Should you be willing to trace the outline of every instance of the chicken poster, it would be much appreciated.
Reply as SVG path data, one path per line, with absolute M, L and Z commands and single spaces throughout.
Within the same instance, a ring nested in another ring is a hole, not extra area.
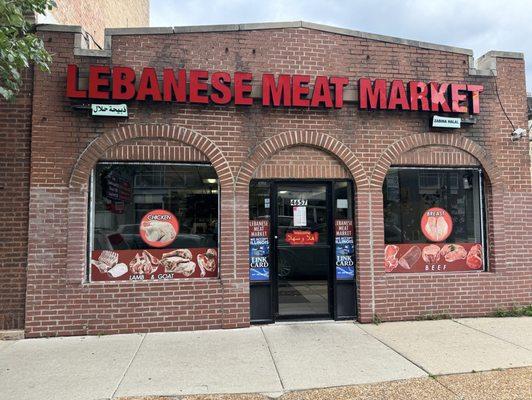
M 389 244 L 385 245 L 385 255 L 384 268 L 386 273 L 433 272 L 478 271 L 483 269 L 484 261 L 482 244 L 476 243 L 445 243 L 446 239 L 451 235 L 453 227 L 452 217 L 444 208 L 434 207 L 423 212 L 420 223 L 420 230 L 430 243 Z
M 150 246 L 158 248 L 166 247 L 174 241 L 179 231 L 179 224 L 177 219 L 174 214 L 166 210 L 161 209 L 157 209 L 148 212 L 143 217 L 140 224 L 140 235 L 143 241 Z

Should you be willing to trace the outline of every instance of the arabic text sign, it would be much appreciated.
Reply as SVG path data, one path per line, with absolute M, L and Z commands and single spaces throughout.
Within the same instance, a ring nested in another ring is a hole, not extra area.
M 128 117 L 128 110 L 126 104 L 91 104 L 92 116 L 105 116 L 124 117 Z

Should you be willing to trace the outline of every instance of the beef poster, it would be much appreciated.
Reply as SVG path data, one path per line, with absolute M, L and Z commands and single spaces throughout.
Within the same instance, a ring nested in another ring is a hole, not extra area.
M 269 236 L 270 228 L 268 219 L 249 220 L 249 267 L 250 265 L 249 277 L 250 281 L 267 281 L 270 279 L 269 274 L 269 251 L 270 247 L 269 240 Z
M 483 270 L 483 252 L 482 245 L 477 243 L 458 243 L 454 244 L 442 243 L 413 243 L 411 244 L 388 244 L 385 248 L 385 272 L 389 273 L 438 272 L 469 271 L 469 272 Z
M 104 250 L 93 250 L 91 256 L 91 281 L 136 280 L 164 280 L 190 278 L 205 278 L 218 276 L 218 258 L 217 249 L 211 248 L 190 248 L 186 249 Z
M 385 249 L 385 257 L 384 268 L 386 273 L 433 272 L 479 271 L 483 269 L 484 258 L 482 245 L 478 243 L 445 243 L 444 241 L 451 235 L 453 228 L 452 215 L 446 210 L 439 207 L 432 207 L 422 213 L 420 221 L 420 229 L 424 236 L 433 243 L 418 243 L 386 244 Z
M 336 278 L 340 280 L 349 280 L 354 279 L 354 251 L 353 228 L 353 221 L 346 219 L 339 219 L 335 221 L 335 245 L 336 253 L 335 251 L 336 267 Z

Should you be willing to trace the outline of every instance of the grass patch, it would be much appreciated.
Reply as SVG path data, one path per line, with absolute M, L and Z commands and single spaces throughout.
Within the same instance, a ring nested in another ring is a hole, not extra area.
M 433 320 L 439 320 L 450 319 L 452 318 L 450 314 L 444 312 L 442 313 L 438 313 L 434 314 L 432 313 L 420 315 L 421 316 L 416 317 L 416 320 L 420 321 Z
M 382 323 L 382 321 L 380 317 L 376 314 L 375 313 L 372 320 L 373 324 L 378 325 Z
M 515 306 L 510 308 L 505 309 L 503 308 L 497 308 L 493 314 L 494 317 L 515 317 L 528 316 L 532 316 L 532 305 L 528 305 L 528 306 L 519 307 Z

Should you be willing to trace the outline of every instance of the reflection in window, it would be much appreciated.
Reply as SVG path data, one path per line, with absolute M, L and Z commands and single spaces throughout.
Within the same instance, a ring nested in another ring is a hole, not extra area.
M 428 242 L 420 228 L 420 220 L 424 211 L 433 207 L 439 207 L 448 211 L 452 217 L 453 223 L 453 229 L 446 242 L 474 242 L 478 243 L 482 241 L 481 222 L 480 191 L 480 171 L 476 169 L 435 169 L 391 168 L 386 177 L 383 187 L 385 238 L 385 243 L 413 243 Z
M 218 182 L 215 170 L 211 166 L 199 165 L 115 163 L 99 163 L 95 169 L 95 197 L 94 220 L 94 249 L 141 249 L 150 247 L 139 237 L 139 225 L 142 218 L 150 210 L 163 209 L 172 212 L 179 220 L 179 234 L 169 247 L 211 247 L 217 245 L 218 204 Z
M 91 271 L 90 276 L 92 280 L 145 280 L 172 279 L 190 277 L 212 277 L 217 275 L 218 221 L 218 180 L 214 169 L 211 165 L 189 164 L 112 162 L 99 162 L 93 171 L 92 190 L 90 247 L 91 251 Z
M 482 199 L 481 170 L 471 168 L 391 168 L 387 174 L 383 186 L 383 203 L 385 238 L 385 255 L 384 269 L 387 273 L 475 271 L 486 270 L 486 264 Z

